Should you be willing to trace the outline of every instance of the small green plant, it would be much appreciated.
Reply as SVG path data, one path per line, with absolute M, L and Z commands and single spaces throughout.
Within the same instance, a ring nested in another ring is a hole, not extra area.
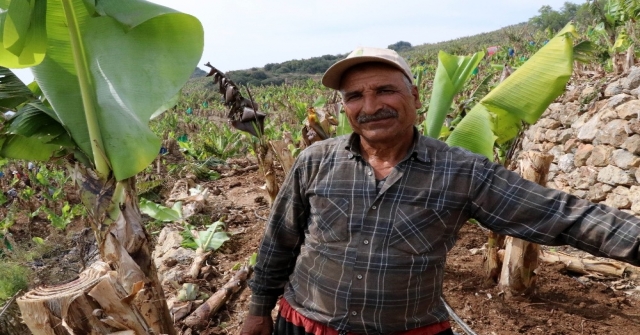
M 190 225 L 186 225 L 186 229 L 181 234 L 183 238 L 182 247 L 193 249 L 195 250 L 200 249 L 205 252 L 210 251 L 214 251 L 220 248 L 224 242 L 230 239 L 230 235 L 225 230 L 226 226 L 222 220 L 219 220 L 209 225 L 206 231 L 199 231 Z
M 38 209 L 46 212 L 47 218 L 56 229 L 62 230 L 66 229 L 67 225 L 71 223 L 74 218 L 78 216 L 82 216 L 86 215 L 85 211 L 83 206 L 78 204 L 72 205 L 65 201 L 60 211 L 59 216 L 55 211 L 43 206 Z
M 28 279 L 31 271 L 26 267 L 17 263 L 9 262 L 3 262 L 2 266 L 0 266 L 0 305 L 2 305 L 19 291 L 28 288 Z

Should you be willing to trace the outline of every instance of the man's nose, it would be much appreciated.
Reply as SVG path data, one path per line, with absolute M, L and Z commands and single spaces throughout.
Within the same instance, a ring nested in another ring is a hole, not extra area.
M 381 107 L 379 101 L 375 95 L 376 94 L 368 94 L 364 95 L 362 112 L 366 113 L 367 114 L 374 114 Z

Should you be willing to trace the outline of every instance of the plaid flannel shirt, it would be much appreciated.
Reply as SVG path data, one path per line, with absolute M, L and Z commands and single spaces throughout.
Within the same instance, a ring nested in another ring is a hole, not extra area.
M 316 143 L 302 152 L 287 177 L 273 206 L 266 232 L 260 247 L 254 278 L 249 282 L 253 293 L 249 312 L 254 315 L 269 315 L 281 294 L 301 315 L 328 324 L 335 329 L 366 334 L 383 334 L 420 327 L 449 319 L 441 299 L 446 254 L 455 244 L 457 232 L 468 219 L 473 218 L 500 234 L 510 235 L 540 244 L 555 245 L 569 244 L 591 253 L 638 264 L 640 220 L 632 215 L 555 190 L 542 187 L 478 155 L 417 134 L 416 129 L 413 147 L 389 175 L 378 192 L 372 167 L 360 156 L 358 135 L 345 136 Z

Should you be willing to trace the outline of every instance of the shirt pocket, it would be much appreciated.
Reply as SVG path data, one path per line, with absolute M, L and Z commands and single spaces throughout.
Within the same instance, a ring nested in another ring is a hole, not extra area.
M 328 198 L 315 196 L 309 199 L 310 203 L 309 232 L 317 241 L 325 243 L 343 241 L 348 239 L 349 235 L 348 223 L 349 219 L 348 213 L 349 211 L 349 200 L 342 198 Z
M 397 210 L 390 239 L 390 247 L 410 254 L 420 255 L 432 251 L 444 242 L 444 238 L 448 233 L 447 226 L 444 219 L 450 214 L 447 210 L 438 211 L 414 206 L 404 205 L 400 205 Z

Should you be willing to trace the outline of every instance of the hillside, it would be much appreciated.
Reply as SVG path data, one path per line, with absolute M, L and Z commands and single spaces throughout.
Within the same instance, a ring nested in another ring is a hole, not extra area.
M 317 79 L 334 63 L 338 60 L 346 57 L 347 53 L 335 55 L 324 55 L 307 59 L 291 60 L 280 63 L 270 63 L 260 68 L 256 67 L 243 70 L 228 71 L 228 75 L 237 83 L 241 85 L 249 84 L 253 86 L 266 85 L 277 85 L 310 79 Z M 533 31 L 533 27 L 525 23 L 506 27 L 493 31 L 432 44 L 424 44 L 413 46 L 408 42 L 402 41 L 393 44 L 388 47 L 397 51 L 409 60 L 412 66 L 422 61 L 435 55 L 440 49 L 450 53 L 472 53 L 493 45 L 500 45 L 510 43 L 510 37 L 517 31 Z

